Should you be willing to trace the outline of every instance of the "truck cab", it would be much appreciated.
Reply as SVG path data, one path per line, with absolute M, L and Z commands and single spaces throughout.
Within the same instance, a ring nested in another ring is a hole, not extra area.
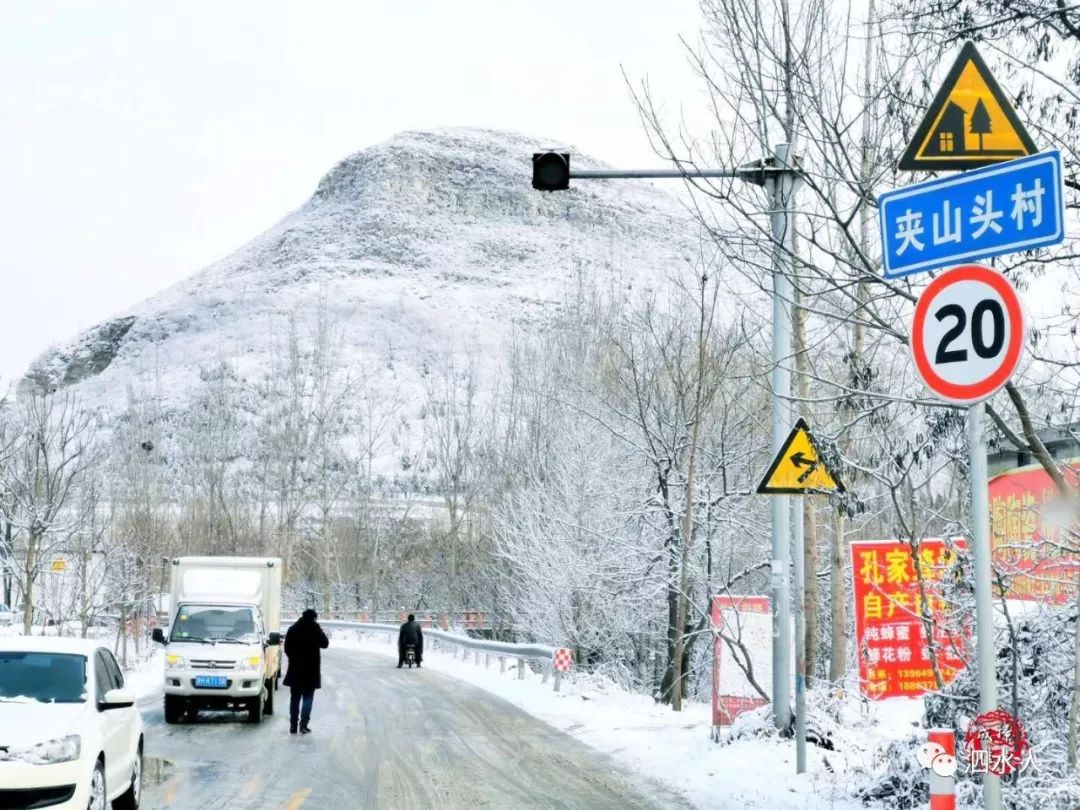
M 245 710 L 250 722 L 259 723 L 264 714 L 272 714 L 280 676 L 280 562 L 272 558 L 177 558 L 173 563 L 171 605 L 174 612 L 167 630 L 155 629 L 153 639 L 165 645 L 164 692 L 165 723 L 176 723 L 184 716 L 195 717 L 199 710 Z

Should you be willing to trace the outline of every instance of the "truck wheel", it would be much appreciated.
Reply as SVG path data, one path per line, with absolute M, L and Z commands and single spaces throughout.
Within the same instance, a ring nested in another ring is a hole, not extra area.
M 250 723 L 257 724 L 261 722 L 263 715 L 263 702 L 261 697 L 257 697 L 250 700 L 248 706 L 248 722 Z
M 263 711 L 265 715 L 269 716 L 273 715 L 274 705 L 274 699 L 273 678 L 265 682 L 267 697 Z
M 182 707 L 178 698 L 170 695 L 164 695 L 164 720 L 166 724 L 175 724 L 179 722 L 182 714 Z

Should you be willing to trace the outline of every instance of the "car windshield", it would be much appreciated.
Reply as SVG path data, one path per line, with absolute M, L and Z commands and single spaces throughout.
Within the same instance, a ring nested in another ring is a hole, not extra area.
M 5 650 L 0 652 L 0 702 L 7 701 L 32 700 L 42 702 L 69 703 L 86 702 L 86 658 L 80 655 L 43 652 L 25 652 Z
M 253 609 L 245 607 L 224 607 L 185 605 L 180 608 L 170 635 L 170 641 L 205 641 L 227 643 L 251 643 L 259 641 Z

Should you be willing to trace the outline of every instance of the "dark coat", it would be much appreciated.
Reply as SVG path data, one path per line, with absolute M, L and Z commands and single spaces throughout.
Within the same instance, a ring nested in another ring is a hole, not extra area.
M 404 622 L 400 627 L 398 643 L 399 656 L 404 657 L 406 645 L 413 645 L 417 649 L 415 650 L 417 660 L 421 660 L 423 653 L 423 636 L 421 626 L 416 620 Z
M 329 647 L 329 641 L 323 630 L 315 620 L 301 618 L 289 628 L 285 637 L 284 650 L 288 660 L 288 669 L 283 682 L 287 686 L 306 692 L 321 688 L 321 650 Z

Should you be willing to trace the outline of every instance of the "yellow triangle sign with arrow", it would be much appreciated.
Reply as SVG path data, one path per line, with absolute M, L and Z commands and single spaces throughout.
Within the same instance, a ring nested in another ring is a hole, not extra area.
M 800 417 L 757 488 L 757 494 L 806 494 L 844 491 L 844 487 L 838 476 L 828 469 L 809 430 L 808 423 Z

